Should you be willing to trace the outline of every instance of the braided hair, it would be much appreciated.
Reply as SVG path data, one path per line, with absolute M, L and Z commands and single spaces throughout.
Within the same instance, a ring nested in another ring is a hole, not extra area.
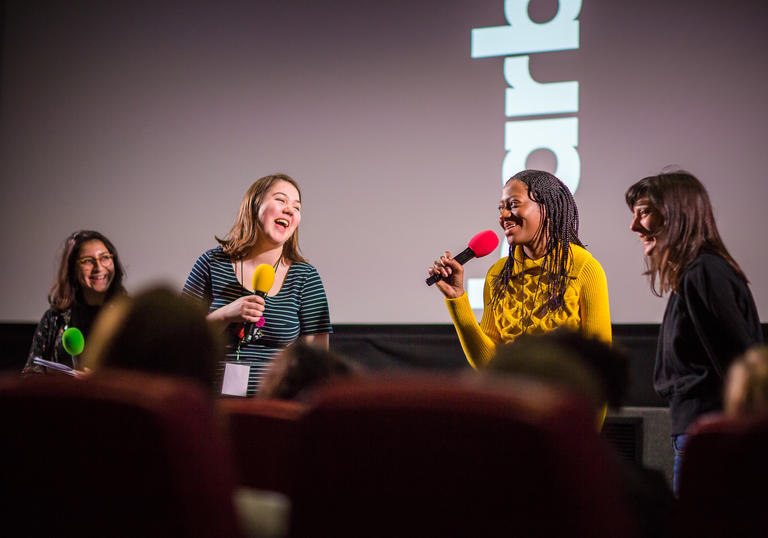
M 569 189 L 556 177 L 548 172 L 536 170 L 524 170 L 511 177 L 507 182 L 520 181 L 526 185 L 529 198 L 537 203 L 542 212 L 541 230 L 546 234 L 544 269 L 550 278 L 549 296 L 544 306 L 544 312 L 554 311 L 563 305 L 565 292 L 569 279 L 568 273 L 570 261 L 569 244 L 573 243 L 579 246 L 584 246 L 578 238 L 579 218 L 574 198 Z M 491 305 L 496 306 L 507 293 L 508 284 L 512 277 L 515 263 L 514 254 L 515 244 L 510 244 L 509 255 L 502 269 L 493 280 L 491 293 L 492 297 Z

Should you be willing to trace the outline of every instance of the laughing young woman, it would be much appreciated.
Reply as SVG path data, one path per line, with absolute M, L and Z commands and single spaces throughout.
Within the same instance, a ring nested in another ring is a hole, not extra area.
M 685 171 L 674 171 L 641 179 L 626 191 L 626 202 L 633 214 L 630 229 L 638 234 L 643 244 L 651 290 L 657 297 L 670 293 L 659 334 L 654 372 L 654 386 L 657 393 L 669 402 L 672 425 L 672 441 L 674 453 L 673 489 L 677 492 L 678 476 L 686 439 L 685 432 L 688 426 L 702 414 L 721 409 L 724 376 L 731 361 L 751 346 L 762 341 L 760 320 L 744 273 L 729 253 L 719 235 L 707 191 L 697 178 Z
M 271 360 L 278 351 L 298 339 L 328 349 L 331 329 L 329 311 L 323 284 L 317 271 L 299 254 L 298 229 L 301 218 L 301 196 L 297 183 L 287 175 L 277 174 L 263 177 L 253 183 L 244 196 L 235 224 L 224 239 L 216 238 L 220 245 L 204 253 L 196 262 L 183 289 L 183 293 L 202 302 L 208 311 L 207 319 L 225 331 L 227 361 L 223 361 L 218 368 L 219 389 L 225 377 L 228 362 L 248 368 L 247 395 L 253 396 Z M 270 264 L 275 270 L 274 285 L 264 298 L 254 294 L 251 288 L 254 271 L 259 264 Z M 260 324 L 260 337 L 249 342 L 243 336 L 243 330 L 248 323 Z
M 483 366 L 493 358 L 496 344 L 511 342 L 523 334 L 547 332 L 563 326 L 609 343 L 612 339 L 606 276 L 599 263 L 583 246 L 578 237 L 578 212 L 572 195 L 566 186 L 552 174 L 535 170 L 525 170 L 510 178 L 502 189 L 499 211 L 499 222 L 509 245 L 509 255 L 496 262 L 487 273 L 484 289 L 484 309 L 481 322 L 477 323 L 465 292 L 463 282 L 463 268 L 447 251 L 429 270 L 429 274 L 439 274 L 444 278 L 436 284 L 445 297 L 446 303 L 468 361 L 475 368 Z

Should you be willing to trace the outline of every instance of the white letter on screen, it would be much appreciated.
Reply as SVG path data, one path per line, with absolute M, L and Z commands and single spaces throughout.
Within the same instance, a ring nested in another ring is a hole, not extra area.
M 475 58 L 486 57 L 515 55 L 536 52 L 576 49 L 579 47 L 579 23 L 576 19 L 581 9 L 582 0 L 560 0 L 557 14 L 552 20 L 541 24 L 530 21 L 527 10 L 530 0 L 504 0 L 504 10 L 509 26 L 490 27 L 473 29 L 471 33 L 471 57 Z
M 580 179 L 580 158 L 576 148 L 578 144 L 578 118 L 571 118 L 544 119 L 517 121 L 509 121 L 505 123 L 505 148 L 507 152 L 502 165 L 502 184 L 506 182 L 511 176 L 525 168 L 527 158 L 530 153 L 539 148 L 549 149 L 554 153 L 557 159 L 557 167 L 554 173 L 574 193 L 578 186 Z
M 506 89 L 505 102 L 505 113 L 507 117 L 534 115 L 578 112 L 578 81 L 548 83 L 544 84 L 534 81 L 530 75 L 529 66 L 529 56 L 505 57 L 503 70 L 506 81 L 510 87 Z

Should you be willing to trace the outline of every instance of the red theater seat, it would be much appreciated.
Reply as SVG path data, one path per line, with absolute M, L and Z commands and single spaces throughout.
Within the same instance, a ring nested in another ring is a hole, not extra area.
M 619 493 L 618 475 L 606 447 L 596 434 L 593 418 L 581 403 L 533 383 L 508 382 L 493 391 L 446 378 L 412 377 L 348 382 L 326 387 L 302 420 L 301 469 L 293 498 L 291 532 L 292 537 L 491 536 L 552 537 L 574 536 L 615 538 L 633 535 Z
M 258 489 L 275 491 L 290 495 L 297 466 L 298 449 L 298 422 L 306 407 L 298 402 L 256 398 L 220 399 L 217 404 L 220 411 L 224 416 L 235 460 L 240 485 Z
M 768 481 L 768 414 L 762 417 L 737 419 L 723 417 L 706 419 L 693 425 L 690 431 L 691 436 L 687 444 L 680 478 L 679 509 L 674 536 L 710 538 L 728 536 L 752 538 L 768 536 L 768 512 L 765 508 L 765 494 Z
M 38 376 L 24 379 L 0 377 L 0 423 L 3 429 L 0 464 L 4 493 L 2 525 L 6 529 L 16 529 L 20 536 L 108 536 L 219 537 L 240 535 L 232 502 L 234 482 L 229 455 L 214 423 L 212 406 L 208 397 L 195 386 L 169 379 L 125 372 L 104 372 L 84 380 Z

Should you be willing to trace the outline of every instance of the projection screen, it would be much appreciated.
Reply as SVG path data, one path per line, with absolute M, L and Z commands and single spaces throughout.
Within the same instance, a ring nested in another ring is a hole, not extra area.
M 99 1 L 5 1 L 4 10 L 1 99 L 2 253 L 0 321 L 37 321 L 44 310 L 63 239 L 77 229 L 99 229 L 115 243 L 126 266 L 129 292 L 160 282 L 180 289 L 197 257 L 230 229 L 245 189 L 260 176 L 283 171 L 300 182 L 303 198 L 300 245 L 324 280 L 334 323 L 449 323 L 440 292 L 423 284 L 427 269 L 444 250 L 460 251 L 477 231 L 499 228 L 497 207 L 503 178 L 525 167 L 552 170 L 573 188 L 581 217 L 580 237 L 606 270 L 613 323 L 659 322 L 665 301 L 651 295 L 643 269 L 642 246 L 629 228 L 630 214 L 622 199 L 628 185 L 671 164 L 694 172 L 709 189 L 724 242 L 748 275 L 760 312 L 768 312 L 768 282 L 762 220 L 768 187 L 764 181 L 768 40 L 766 3 L 749 1 L 503 0 L 391 1 L 241 1 L 199 2 Z M 473 294 L 498 252 L 465 265 Z

